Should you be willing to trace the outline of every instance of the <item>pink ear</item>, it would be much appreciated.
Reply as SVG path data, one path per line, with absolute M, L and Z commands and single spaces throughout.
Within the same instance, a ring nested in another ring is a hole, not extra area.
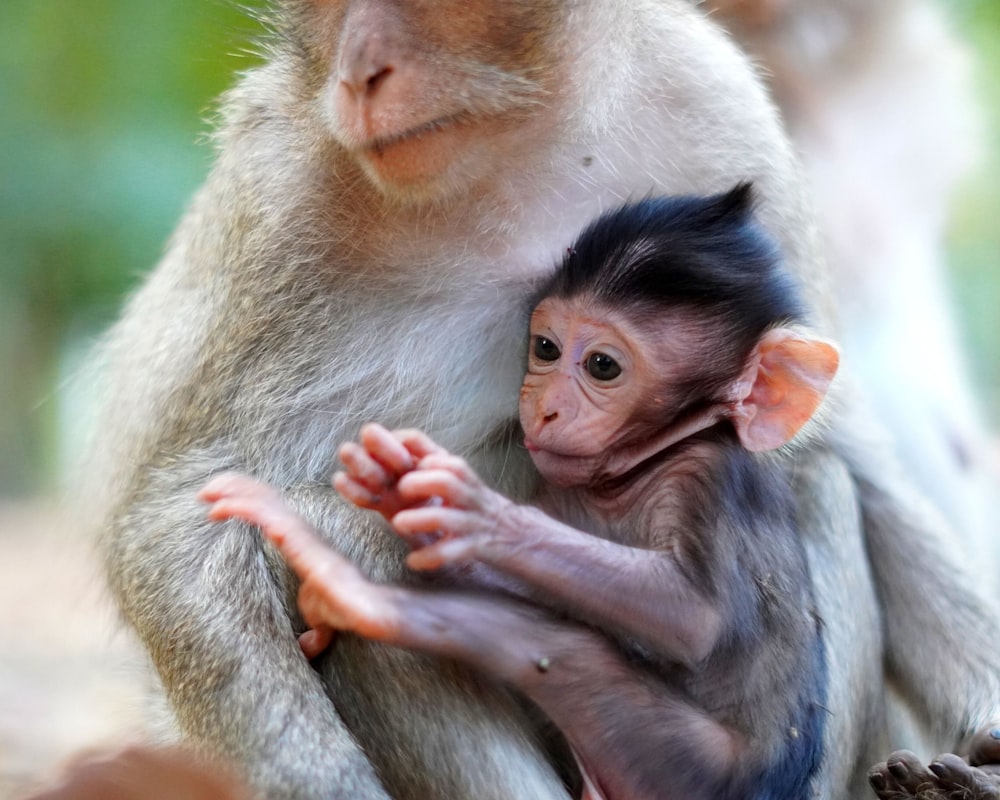
M 741 442 L 746 449 L 755 452 L 776 449 L 790 441 L 813 415 L 823 399 L 839 365 L 839 351 L 831 343 L 809 337 L 802 332 L 778 327 L 765 334 L 747 370 L 737 383 L 743 395 L 735 404 L 732 418 Z

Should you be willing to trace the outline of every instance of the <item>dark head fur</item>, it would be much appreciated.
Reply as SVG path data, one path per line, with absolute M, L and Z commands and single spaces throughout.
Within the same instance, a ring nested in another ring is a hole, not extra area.
M 731 331 L 738 340 L 757 339 L 764 330 L 778 323 L 803 321 L 804 312 L 794 280 L 784 268 L 779 247 L 754 218 L 752 185 L 743 183 L 726 193 L 707 197 L 681 196 L 648 198 L 605 213 L 586 228 L 540 295 L 568 298 L 585 294 L 612 308 L 647 309 L 653 312 L 685 307 L 704 312 L 708 318 L 723 317 L 735 327 Z
M 692 196 L 653 197 L 626 205 L 602 215 L 585 229 L 558 269 L 543 288 L 538 299 L 549 297 L 568 299 L 584 296 L 599 306 L 625 311 L 638 321 L 655 322 L 669 319 L 672 312 L 693 312 L 684 318 L 700 327 L 700 348 L 691 355 L 688 377 L 676 389 L 685 404 L 709 401 L 736 375 L 765 331 L 780 324 L 803 322 L 806 314 L 794 278 L 784 266 L 780 249 L 753 215 L 753 187 L 746 182 L 725 193 L 708 197 Z

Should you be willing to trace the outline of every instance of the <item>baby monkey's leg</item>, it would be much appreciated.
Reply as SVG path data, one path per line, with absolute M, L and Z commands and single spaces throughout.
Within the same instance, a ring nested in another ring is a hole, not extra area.
M 628 662 L 612 641 L 594 629 L 561 619 L 531 604 L 492 594 L 451 591 L 420 591 L 370 582 L 353 564 L 330 549 L 313 529 L 287 507 L 276 490 L 243 476 L 227 475 L 214 480 L 200 495 L 212 504 L 209 514 L 213 519 L 239 518 L 261 527 L 303 581 L 298 603 L 307 623 L 353 632 L 363 637 L 462 662 L 515 687 L 536 703 L 566 735 L 594 789 L 607 800 L 675 800 L 710 800 L 732 768 L 736 751 L 742 748 L 742 741 L 659 680 Z
M 260 527 L 266 538 L 274 544 L 301 579 L 298 604 L 307 624 L 353 632 L 363 637 L 473 663 L 516 683 L 523 677 L 519 673 L 535 669 L 535 661 L 527 653 L 523 635 L 512 649 L 516 654 L 509 664 L 502 663 L 500 650 L 495 643 L 499 627 L 533 632 L 530 622 L 549 615 L 524 604 L 457 592 L 421 592 L 372 582 L 351 562 L 331 549 L 314 529 L 286 505 L 278 490 L 244 475 L 226 474 L 213 479 L 200 493 L 200 498 L 211 504 L 207 515 L 214 520 L 237 518 Z M 540 647 L 547 641 L 549 632 L 535 634 Z M 478 653 L 487 654 L 479 665 Z M 587 631 L 586 638 L 598 636 Z
M 286 505 L 280 493 L 272 487 L 242 475 L 226 474 L 213 479 L 198 496 L 210 504 L 208 516 L 216 520 L 237 518 L 258 526 L 269 540 L 275 544 L 302 580 L 298 598 L 300 610 L 306 623 L 318 631 L 331 629 L 352 631 L 366 638 L 383 640 L 392 636 L 396 606 L 386 601 L 394 588 L 374 585 L 348 560 L 338 554 L 324 542 L 316 531 Z

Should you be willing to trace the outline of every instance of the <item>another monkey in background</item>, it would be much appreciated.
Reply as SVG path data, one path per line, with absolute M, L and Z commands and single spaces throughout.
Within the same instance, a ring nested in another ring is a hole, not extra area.
M 875 412 L 885 424 L 914 479 L 962 535 L 955 543 L 978 566 L 973 578 L 996 597 L 1000 552 L 995 543 L 1000 479 L 990 452 L 990 438 L 975 400 L 949 292 L 946 236 L 956 189 L 981 150 L 969 59 L 941 0 L 706 0 L 704 5 L 757 62 L 801 154 L 814 198 L 843 328 L 837 338 L 860 376 Z
M 85 498 L 96 504 L 109 583 L 125 618 L 147 647 L 181 731 L 191 744 L 244 770 L 255 789 L 270 798 L 348 798 L 356 800 L 489 800 L 566 797 L 564 784 L 519 698 L 457 666 L 346 636 L 309 668 L 295 639 L 302 628 L 290 570 L 238 521 L 212 526 L 193 494 L 215 473 L 238 470 L 280 487 L 288 503 L 376 581 L 404 579 L 405 547 L 388 529 L 340 498 L 327 483 L 339 446 L 373 418 L 392 428 L 420 427 L 507 496 L 528 501 L 536 483 L 526 452 L 514 446 L 517 393 L 523 370 L 518 352 L 532 288 L 591 219 L 628 198 L 654 194 L 712 194 L 747 180 L 759 191 L 758 220 L 778 242 L 822 334 L 832 333 L 831 297 L 798 162 L 765 90 L 729 37 L 685 0 L 544 0 L 498 3 L 481 0 L 272 0 L 266 63 L 245 73 L 223 102 L 216 163 L 173 237 L 163 260 L 134 295 L 101 349 L 102 364 L 86 380 L 104 393 Z M 886 753 L 890 727 L 883 712 L 887 682 L 914 699 L 935 739 L 947 748 L 1000 714 L 1000 625 L 955 563 L 955 547 L 879 440 L 866 405 L 849 394 L 828 421 L 835 450 L 801 452 L 793 477 L 800 525 L 829 654 L 828 701 L 842 712 L 828 719 L 816 791 L 825 798 L 865 792 L 867 767 Z
M 955 31 L 954 4 L 931 0 L 705 0 L 704 6 L 757 62 L 801 155 L 813 194 L 841 321 L 838 339 L 862 386 L 871 412 L 884 424 L 909 476 L 955 529 L 950 548 L 960 556 L 953 580 L 977 585 L 996 602 L 1000 559 L 996 528 L 1000 510 L 1000 469 L 991 447 L 996 435 L 988 430 L 975 397 L 954 312 L 945 244 L 955 192 L 982 150 L 969 51 Z M 973 786 L 989 785 L 992 798 L 1000 781 L 983 774 L 963 774 L 956 758 L 938 757 L 934 772 L 919 763 L 936 755 L 941 743 L 928 733 L 920 699 L 893 691 L 893 746 L 914 749 L 922 756 L 901 752 L 890 758 L 896 777 L 881 763 L 874 772 L 890 798 L 913 797 L 918 786 L 928 800 L 954 791 L 972 797 Z M 964 751 L 977 764 L 1000 762 L 1000 741 L 985 728 Z M 937 653 L 947 663 L 954 645 L 922 647 L 931 665 Z M 892 560 L 874 559 L 876 573 Z M 933 669 L 943 675 L 949 667 L 944 662 Z M 899 585 L 894 577 L 879 582 Z
M 349 470 L 334 481 L 340 492 L 360 506 L 378 510 L 415 549 L 407 561 L 421 571 L 476 563 L 513 580 L 543 607 L 495 594 L 437 590 L 422 591 L 370 583 L 353 564 L 330 550 L 270 487 L 238 475 L 221 476 L 202 491 L 214 519 L 238 517 L 263 527 L 304 581 L 299 603 L 307 621 L 469 664 L 525 693 L 560 728 L 577 756 L 592 799 L 629 800 L 671 798 L 803 800 L 813 796 L 811 781 L 821 762 L 826 698 L 826 661 L 789 475 L 795 455 L 755 455 L 785 446 L 819 407 L 838 365 L 837 349 L 799 329 L 805 313 L 773 242 L 753 220 L 749 186 L 716 197 L 650 199 L 606 214 L 584 232 L 544 290 L 532 315 L 528 369 L 521 392 L 520 413 L 527 448 L 546 483 L 538 503 L 564 520 L 587 520 L 598 535 L 590 535 L 488 489 L 464 462 L 414 431 L 394 434 L 372 425 L 342 453 Z

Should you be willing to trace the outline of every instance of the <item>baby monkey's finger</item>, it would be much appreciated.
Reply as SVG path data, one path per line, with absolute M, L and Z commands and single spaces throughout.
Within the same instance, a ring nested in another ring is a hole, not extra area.
M 380 493 L 386 488 L 395 484 L 397 476 L 388 470 L 374 458 L 368 452 L 362 445 L 352 442 L 347 442 L 341 446 L 338 452 L 338 456 L 343 465 L 348 476 L 376 495 Z
M 333 474 L 332 485 L 336 491 L 353 504 L 363 508 L 376 509 L 382 497 L 370 491 L 363 485 L 349 476 L 346 472 L 340 471 Z
M 415 550 L 407 556 L 406 563 L 412 569 L 419 571 L 427 571 L 440 569 L 447 566 L 467 562 L 475 558 L 478 543 L 474 536 L 460 539 L 442 539 L 433 544 L 423 548 Z
M 404 446 L 416 461 L 432 454 L 447 454 L 446 450 L 435 442 L 421 430 L 413 429 L 399 429 L 391 433 Z
M 370 423 L 362 426 L 359 437 L 360 442 L 371 458 L 378 462 L 391 478 L 395 478 L 413 469 L 416 460 L 404 443 L 393 433 L 380 424 Z

